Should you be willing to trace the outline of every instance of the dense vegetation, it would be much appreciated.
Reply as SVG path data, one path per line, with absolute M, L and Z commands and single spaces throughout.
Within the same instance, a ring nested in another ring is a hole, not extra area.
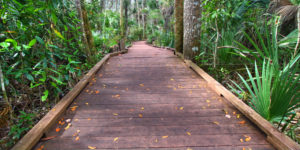
M 189 56 L 193 54 L 193 61 L 210 73 L 219 81 L 229 88 L 261 115 L 296 141 L 300 142 L 299 135 L 299 124 L 300 88 L 299 83 L 300 13 L 299 0 L 283 0 L 279 1 L 261 0 L 201 0 L 201 8 L 183 9 L 184 7 L 192 7 L 187 4 L 192 0 L 138 0 L 118 0 L 114 1 L 104 0 L 76 0 L 72 1 L 64 0 L 23 0 L 1 0 L 0 5 L 0 79 L 1 86 L 0 95 L 0 141 L 2 148 L 10 147 L 17 141 L 74 86 L 89 69 L 107 53 L 118 49 L 122 49 L 132 41 L 145 40 L 152 45 L 176 48 L 176 52 L 181 52 L 186 56 L 190 50 Z M 196 20 L 200 23 L 193 43 L 185 43 L 190 37 L 183 37 L 189 29 L 185 25 L 182 20 L 189 21 L 185 13 L 195 13 Z

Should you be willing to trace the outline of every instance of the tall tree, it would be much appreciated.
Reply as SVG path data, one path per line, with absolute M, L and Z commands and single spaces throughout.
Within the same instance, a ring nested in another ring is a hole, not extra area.
M 125 23 L 124 10 L 124 6 L 125 0 L 121 0 L 120 3 L 120 31 L 121 29 L 120 35 L 121 33 L 120 38 L 121 36 L 120 43 L 120 50 L 124 50 L 125 48 Z
M 87 56 L 88 61 L 91 62 L 92 62 L 93 58 L 92 60 L 92 56 L 91 49 L 89 48 L 89 44 L 86 31 L 85 28 L 85 26 L 83 14 L 82 7 L 85 7 L 81 5 L 83 5 L 81 2 L 81 0 L 76 0 L 76 6 L 79 18 L 81 20 L 80 24 L 80 28 L 82 33 L 82 39 L 84 47 L 85 53 Z
M 183 50 L 183 10 L 184 0 L 175 0 L 175 48 L 177 52 L 181 52 L 182 54 Z
M 200 38 L 201 20 L 200 22 L 201 16 L 201 1 L 197 0 L 185 0 L 184 3 L 184 31 L 183 54 L 185 59 L 187 59 L 191 60 L 199 53 L 200 49 Z

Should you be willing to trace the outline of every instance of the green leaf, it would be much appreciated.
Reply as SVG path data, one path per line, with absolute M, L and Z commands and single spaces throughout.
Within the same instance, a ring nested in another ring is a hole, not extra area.
M 35 39 L 34 39 L 30 41 L 28 45 L 30 47 L 34 46 L 37 40 Z
M 45 43 L 42 38 L 38 37 L 40 36 L 35 36 L 35 38 L 40 44 L 45 45 Z
M 13 44 L 13 45 L 15 49 L 18 45 L 18 44 L 14 39 L 6 39 L 5 42 L 9 42 Z
M 27 73 L 25 75 L 27 79 L 33 82 L 34 82 L 34 77 L 31 75 Z
M 65 39 L 60 32 L 53 28 L 54 31 L 57 36 L 64 40 L 65 40 Z
M 46 101 L 48 97 L 49 93 L 49 91 L 47 90 L 43 92 L 44 95 L 42 97 L 42 102 Z

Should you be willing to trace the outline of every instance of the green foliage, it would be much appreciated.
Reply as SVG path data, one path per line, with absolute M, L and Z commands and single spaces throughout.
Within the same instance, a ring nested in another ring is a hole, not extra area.
M 12 138 L 12 139 L 8 144 L 7 142 L 7 146 L 10 146 L 14 144 L 14 140 L 15 141 L 21 138 L 22 135 L 33 127 L 34 123 L 34 114 L 23 112 L 25 111 L 20 111 L 17 119 L 17 123 L 13 125 L 10 127 L 9 136 L 13 137 Z
M 288 115 L 300 106 L 300 93 L 298 92 L 300 89 L 299 82 L 300 76 L 296 76 L 296 68 L 298 67 L 293 67 L 294 62 L 289 63 L 283 70 L 279 71 L 275 68 L 273 64 L 269 61 L 268 62 L 264 61 L 262 68 L 261 73 L 260 73 L 257 65 L 255 63 L 255 76 L 252 76 L 251 72 L 249 68 L 247 68 L 248 78 L 249 76 L 250 85 L 248 82 L 243 76 L 239 75 L 246 88 L 248 92 L 251 96 L 249 104 L 256 111 L 263 117 L 271 122 L 275 122 L 280 123 L 283 118 Z M 234 82 L 235 86 L 241 91 L 244 91 L 239 85 Z M 299 60 L 300 56 L 299 54 L 296 59 Z M 234 90 L 239 94 L 241 93 Z

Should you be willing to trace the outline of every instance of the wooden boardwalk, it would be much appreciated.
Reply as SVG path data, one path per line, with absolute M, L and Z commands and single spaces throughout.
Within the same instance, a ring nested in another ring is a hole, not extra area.
M 97 74 L 91 82 L 81 93 L 75 100 L 59 122 L 46 133 L 46 139 L 41 139 L 34 149 L 38 149 L 42 147 L 47 150 L 107 149 L 168 149 L 203 150 L 248 149 L 257 150 L 274 149 L 266 140 L 266 136 L 254 125 L 246 119 L 243 115 L 224 99 L 210 89 L 205 81 L 190 69 L 178 58 L 170 51 L 149 46 L 142 42 L 136 42 L 128 53 L 111 58 Z

